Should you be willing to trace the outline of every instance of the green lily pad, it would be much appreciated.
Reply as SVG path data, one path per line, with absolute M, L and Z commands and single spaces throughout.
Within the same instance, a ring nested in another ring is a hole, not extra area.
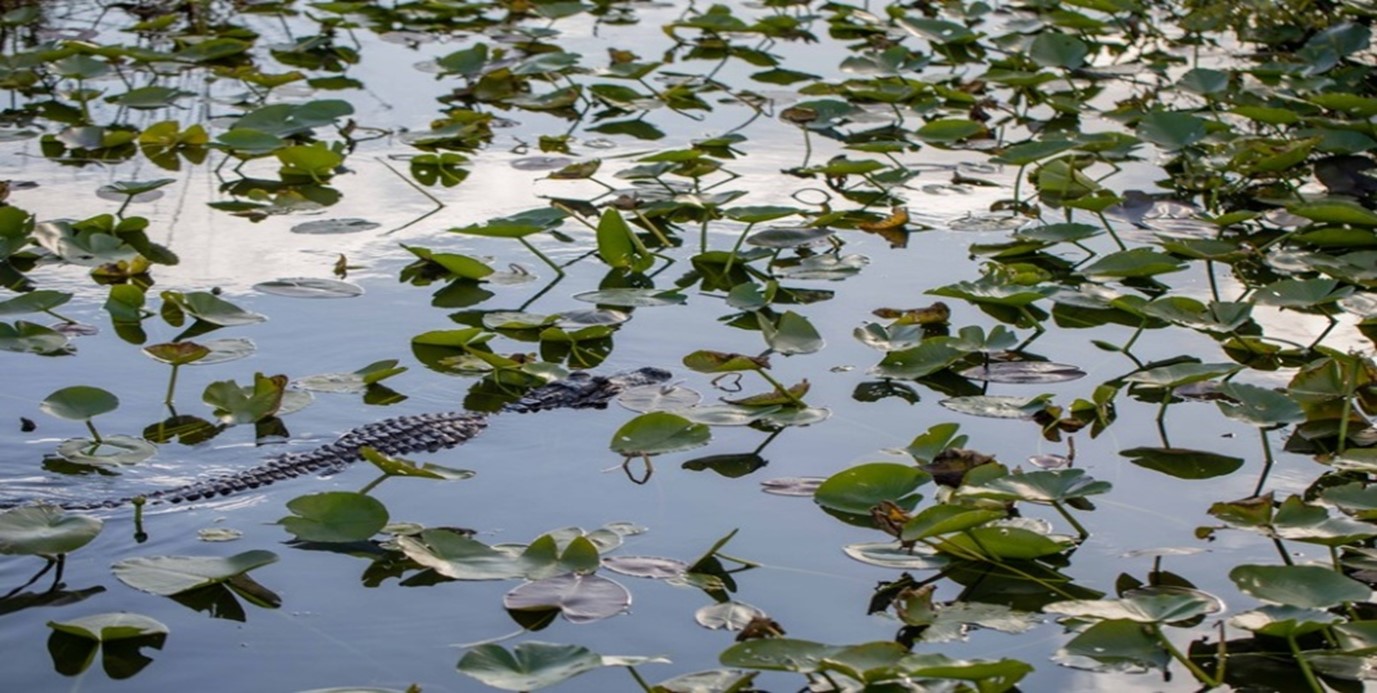
M 78 421 L 87 421 L 96 416 L 115 410 L 119 404 L 118 397 L 103 389 L 89 386 L 73 386 L 58 390 L 50 394 L 40 405 L 41 410 L 55 417 Z
M 1295 565 L 1279 566 L 1255 565 L 1240 565 L 1230 570 L 1229 577 L 1240 590 L 1258 599 L 1282 605 L 1313 609 L 1324 609 L 1355 601 L 1368 601 L 1373 593 L 1370 587 L 1333 570 L 1316 566 Z
M 576 676 L 605 666 L 601 656 L 581 646 L 535 642 L 517 644 L 510 652 L 498 644 L 481 645 L 469 650 L 459 661 L 457 670 L 492 687 L 510 691 L 533 691 L 560 683 Z
M 142 351 L 145 355 L 158 361 L 176 366 L 184 365 L 198 361 L 212 354 L 211 349 L 201 344 L 187 341 L 156 344 L 144 347 Z
M 849 515 L 864 516 L 868 518 L 871 508 L 883 501 L 890 501 L 906 509 L 912 509 L 922 497 L 914 491 L 932 479 L 930 475 L 914 466 L 882 462 L 854 466 L 831 476 L 818 487 L 814 497 L 815 502 L 825 508 Z
M 53 630 L 96 642 L 108 642 L 154 635 L 165 635 L 170 632 L 165 625 L 155 619 L 138 614 L 123 612 L 98 614 L 65 621 L 49 621 L 47 625 Z
M 311 494 L 297 497 L 287 502 L 287 507 L 294 514 L 277 521 L 299 541 L 330 543 L 346 543 L 366 540 L 377 534 L 388 523 L 389 515 L 385 505 L 370 496 L 353 492 L 336 491 Z
M 113 570 L 117 578 L 126 585 L 138 590 L 164 596 L 174 595 L 210 585 L 225 582 L 243 576 L 250 571 L 277 561 L 278 557 L 275 553 L 263 550 L 251 550 L 228 557 L 186 557 L 178 556 L 138 557 L 121 560 L 114 565 Z
M 40 505 L 13 508 L 0 513 L 0 554 L 54 556 L 70 553 L 86 545 L 99 534 L 104 522 L 96 518 L 67 512 L 52 506 Z
M 1138 595 L 1121 599 L 1103 600 L 1080 600 L 1056 602 L 1043 607 L 1043 611 L 1079 619 L 1088 619 L 1106 621 L 1127 620 L 1139 623 L 1171 623 L 1190 620 L 1195 617 L 1217 613 L 1223 609 L 1223 604 L 1219 599 L 1207 594 L 1194 591 Z
M 65 440 L 58 445 L 55 453 L 60 457 L 74 463 L 98 467 L 109 467 L 136 464 L 152 457 L 156 453 L 157 447 L 143 439 L 126 435 L 103 436 L 99 442 L 89 438 L 77 438 Z
M 72 298 L 73 294 L 50 290 L 34 290 L 0 302 L 0 315 L 20 314 L 47 311 L 65 304 Z
M 746 243 L 755 246 L 773 248 L 789 248 L 818 245 L 824 242 L 835 233 L 834 229 L 811 227 L 774 227 L 759 231 L 747 236 Z
M 694 616 L 695 621 L 700 625 L 711 630 L 742 631 L 752 620 L 765 616 L 765 612 L 748 604 L 732 601 L 726 601 L 702 607 L 696 610 Z
M 628 456 L 653 455 L 686 450 L 705 445 L 712 436 L 707 425 L 696 423 L 676 414 L 665 412 L 652 412 L 638 416 L 624 425 L 614 434 L 611 444 L 612 451 Z
M 1182 448 L 1138 447 L 1119 451 L 1120 455 L 1128 458 L 1133 464 L 1181 479 L 1205 479 L 1228 475 L 1242 467 L 1244 459 L 1205 451 Z
M 245 338 L 219 338 L 221 339 L 206 340 L 198 343 L 209 349 L 210 353 L 204 357 L 193 362 L 193 365 L 213 365 L 238 360 L 249 356 L 256 352 L 257 348 L 252 340 Z
M 1109 482 L 1095 480 L 1089 477 L 1079 468 L 1051 471 L 1038 471 L 1012 474 L 961 487 L 957 491 L 958 496 L 1004 501 L 1020 500 L 1039 503 L 1061 503 L 1070 499 L 1105 493 L 1113 488 Z
M 476 475 L 475 471 L 459 469 L 428 463 L 419 464 L 403 458 L 385 455 L 367 446 L 362 446 L 359 451 L 360 455 L 389 476 L 399 476 L 423 478 L 442 480 L 461 480 L 471 478 Z

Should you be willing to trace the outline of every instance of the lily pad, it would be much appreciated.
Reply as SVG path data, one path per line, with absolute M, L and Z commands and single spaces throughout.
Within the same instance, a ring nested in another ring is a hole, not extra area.
M 629 410 L 641 413 L 656 411 L 676 411 L 693 407 L 701 401 L 702 394 L 693 389 L 677 385 L 651 385 L 631 388 L 625 390 L 617 396 L 617 403 Z
M 99 519 L 84 515 L 69 513 L 53 506 L 40 505 L 8 509 L 0 514 L 0 554 L 54 556 L 70 553 L 86 545 L 100 533 L 104 523 Z
M 998 362 L 970 368 L 960 372 L 961 377 L 989 382 L 1011 384 L 1044 384 L 1075 380 L 1085 376 L 1085 372 L 1074 366 L 1048 362 L 1028 361 Z
M 757 608 L 748 604 L 732 601 L 727 601 L 702 607 L 695 611 L 694 618 L 699 625 L 712 630 L 742 631 L 753 619 L 766 616 L 764 612 Z
M 153 618 L 137 614 L 123 612 L 98 614 L 65 621 L 49 621 L 47 625 L 56 631 L 97 642 L 108 642 L 154 635 L 165 635 L 170 632 L 165 625 Z
M 813 497 L 816 493 L 817 489 L 826 479 L 822 477 L 785 477 L 761 481 L 762 491 L 773 495 L 800 497 Z
M 382 227 L 380 223 L 358 218 L 338 218 L 312 221 L 294 225 L 291 229 L 291 233 L 314 235 L 328 235 L 357 233 Z
M 609 305 L 621 307 L 649 307 L 671 305 L 682 305 L 687 301 L 687 297 L 677 291 L 668 290 L 632 288 L 619 288 L 583 292 L 572 296 L 577 300 L 602 305 Z
M 87 421 L 96 416 L 115 410 L 119 404 L 118 397 L 103 389 L 89 386 L 73 386 L 58 390 L 50 394 L 40 405 L 41 410 L 55 417 L 78 421 Z
M 311 494 L 297 497 L 287 502 L 287 507 L 294 514 L 277 521 L 299 541 L 330 543 L 346 543 L 366 540 L 377 534 L 388 523 L 389 515 L 385 505 L 370 496 L 353 492 L 336 491 Z
M 614 435 L 611 444 L 611 450 L 627 456 L 653 455 L 690 449 L 707 444 L 711 436 L 709 428 L 705 425 L 693 422 L 676 414 L 665 412 L 651 412 L 637 417 L 621 427 Z
M 1275 566 L 1259 565 L 1240 565 L 1230 570 L 1229 577 L 1241 591 L 1261 600 L 1289 606 L 1313 609 L 1323 609 L 1337 606 L 1346 602 L 1368 601 L 1372 594 L 1371 588 L 1355 580 L 1328 568 L 1300 565 Z
M 314 278 L 285 278 L 272 281 L 255 284 L 253 288 L 261 292 L 281 296 L 296 298 L 350 298 L 362 295 L 364 291 L 361 287 L 348 282 L 330 279 Z
M 595 575 L 577 574 L 567 574 L 527 583 L 508 592 L 503 599 L 505 609 L 520 611 L 547 611 L 558 610 L 565 619 L 573 623 L 585 623 L 612 617 L 629 610 L 631 595 L 624 587 L 612 580 Z
M 492 687 L 510 691 L 532 691 L 558 684 L 575 676 L 604 666 L 603 657 L 581 646 L 535 642 L 517 644 L 510 652 L 498 644 L 479 645 L 468 652 L 458 662 L 458 670 Z
M 228 557 L 184 557 L 180 556 L 138 557 L 121 560 L 114 565 L 113 570 L 116 577 L 125 584 L 135 589 L 157 595 L 170 596 L 210 585 L 228 581 L 260 567 L 277 561 L 278 557 L 274 552 L 263 550 L 251 550 Z
M 941 400 L 938 404 L 950 410 L 981 417 L 1012 419 L 1028 419 L 1048 406 L 1048 395 L 1031 398 L 999 395 L 975 395 Z
M 56 450 L 57 455 L 66 460 L 79 464 L 101 467 L 106 467 L 136 464 L 152 457 L 156 453 L 157 447 L 141 438 L 125 435 L 112 435 L 104 437 L 98 442 L 93 439 L 85 438 L 68 439 L 59 444 Z
M 687 572 L 689 565 L 680 560 L 658 557 L 634 556 L 615 556 L 602 559 L 602 566 L 617 573 L 629 576 L 656 579 L 669 579 L 678 577 Z

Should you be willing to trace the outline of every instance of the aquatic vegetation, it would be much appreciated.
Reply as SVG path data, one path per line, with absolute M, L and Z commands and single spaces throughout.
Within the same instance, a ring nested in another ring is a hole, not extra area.
M 1012 3 L 650 3 L 637 0 L 0 2 L 0 673 L 17 687 L 85 673 L 99 652 L 109 680 L 139 677 L 147 688 L 198 676 L 236 688 L 471 685 L 453 671 L 500 690 L 1054 690 L 1153 675 L 1151 686 L 1345 691 L 1372 679 L 1374 568 L 1377 567 L 1377 93 L 1373 91 L 1372 7 L 1362 1 L 1022 0 Z M 621 392 L 621 410 L 502 418 L 461 460 L 409 461 L 363 446 L 367 466 L 180 512 L 66 513 L 43 501 L 137 496 L 255 463 L 257 446 L 315 446 L 365 422 L 383 408 L 496 412 L 573 370 L 675 366 L 683 380 Z M 239 540 L 252 548 L 217 553 L 194 542 Z M 218 648 L 215 658 L 185 659 L 183 647 Z M 245 602 L 284 617 L 265 626 Z

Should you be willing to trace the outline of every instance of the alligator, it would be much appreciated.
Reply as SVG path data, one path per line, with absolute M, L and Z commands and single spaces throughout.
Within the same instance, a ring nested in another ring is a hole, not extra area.
M 138 501 L 149 504 L 193 502 L 240 492 L 311 473 L 329 473 L 361 459 L 360 448 L 368 447 L 390 456 L 422 451 L 432 452 L 461 445 L 483 431 L 487 425 L 488 414 L 467 411 L 393 417 L 354 428 L 333 442 L 306 452 L 285 453 L 271 457 L 253 468 L 209 478 L 182 486 L 114 499 L 86 501 L 41 501 L 47 504 L 70 510 L 93 510 L 118 507 Z M 501 407 L 497 413 L 530 413 L 562 408 L 605 408 L 618 394 L 631 387 L 661 384 L 671 379 L 670 371 L 653 367 L 645 367 L 608 376 L 598 376 L 583 372 L 537 387 L 518 400 Z M 9 508 L 32 503 L 26 500 L 0 499 L 0 508 Z

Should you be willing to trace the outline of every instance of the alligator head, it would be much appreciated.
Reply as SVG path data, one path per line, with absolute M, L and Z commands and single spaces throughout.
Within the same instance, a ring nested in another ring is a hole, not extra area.
M 655 367 L 643 367 L 609 376 L 597 376 L 584 372 L 575 372 L 567 378 L 547 384 L 533 390 L 519 400 L 503 407 L 502 411 L 524 413 L 560 408 L 605 408 L 613 398 L 628 388 L 665 383 L 672 377 L 671 371 Z

